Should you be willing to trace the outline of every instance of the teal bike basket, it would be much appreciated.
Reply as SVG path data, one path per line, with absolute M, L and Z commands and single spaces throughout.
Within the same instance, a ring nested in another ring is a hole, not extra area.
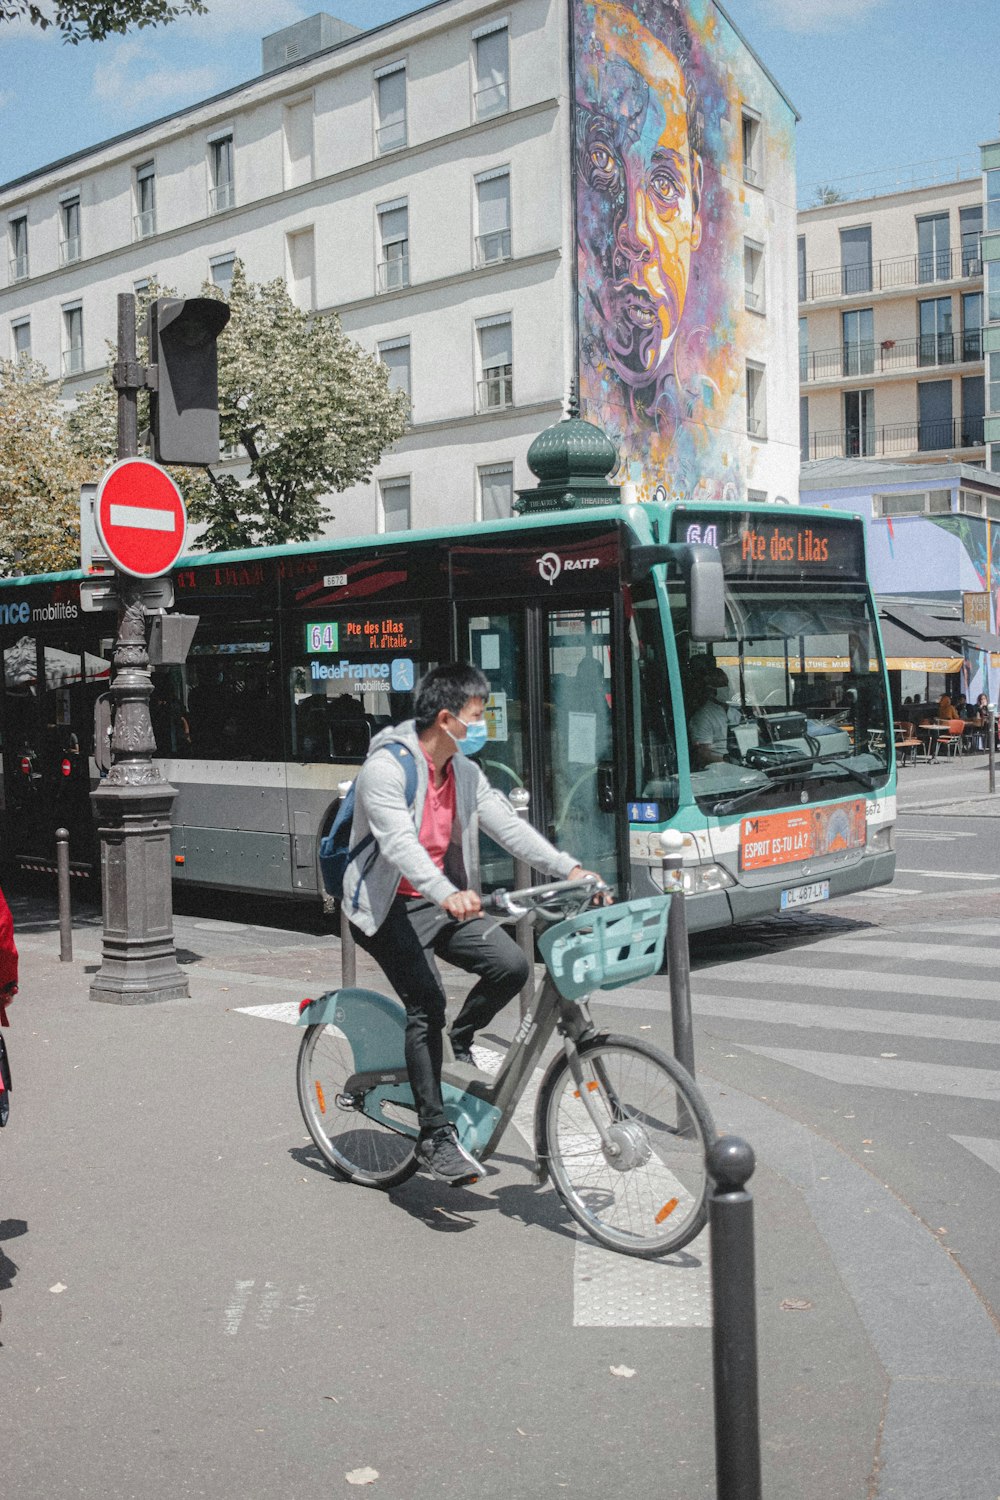
M 613 989 L 656 973 L 662 961 L 670 896 L 661 896 L 636 899 L 606 907 L 594 908 L 554 925 L 539 935 L 538 945 L 557 989 L 567 1000 L 579 1000 L 596 988 Z

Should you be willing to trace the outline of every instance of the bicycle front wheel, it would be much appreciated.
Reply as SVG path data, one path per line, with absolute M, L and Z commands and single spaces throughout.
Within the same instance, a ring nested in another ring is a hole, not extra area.
M 587 1097 L 608 1136 L 604 1142 L 564 1056 L 555 1060 L 543 1083 L 537 1109 L 537 1147 L 540 1158 L 548 1163 L 554 1186 L 574 1219 L 598 1242 L 618 1252 L 650 1259 L 677 1251 L 696 1237 L 706 1222 L 708 1186 L 707 1149 L 716 1132 L 707 1106 L 691 1076 L 670 1056 L 645 1042 L 622 1036 L 601 1035 L 578 1046 Z
M 346 1082 L 356 1071 L 352 1047 L 343 1032 L 333 1024 L 318 1024 L 306 1028 L 299 1050 L 297 1073 L 298 1098 L 306 1126 L 319 1151 L 338 1175 L 359 1185 L 388 1189 L 406 1180 L 416 1171 L 415 1138 L 363 1112 L 364 1097 L 345 1093 Z M 411 1120 L 416 1124 L 415 1110 Z

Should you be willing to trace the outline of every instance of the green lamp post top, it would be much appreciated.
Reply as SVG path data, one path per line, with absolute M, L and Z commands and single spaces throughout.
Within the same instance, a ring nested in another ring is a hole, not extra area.
M 526 514 L 546 510 L 577 508 L 617 503 L 620 499 L 620 487 L 608 481 L 607 476 L 618 467 L 619 456 L 615 446 L 601 428 L 581 418 L 575 386 L 569 397 L 567 416 L 541 432 L 532 443 L 527 454 L 528 465 L 538 481 L 537 487 L 519 492 L 514 508 L 517 513 Z

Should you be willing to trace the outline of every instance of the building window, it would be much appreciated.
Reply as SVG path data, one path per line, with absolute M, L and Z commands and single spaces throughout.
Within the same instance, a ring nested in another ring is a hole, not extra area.
M 763 175 L 761 158 L 762 152 L 761 122 L 759 115 L 744 108 L 742 112 L 742 152 L 743 178 L 746 183 L 757 186 L 762 185 Z
M 745 238 L 744 250 L 745 307 L 749 310 L 759 313 L 765 312 L 764 246 Z
M 233 145 L 233 134 L 228 134 L 209 142 L 211 179 L 210 198 L 210 209 L 212 213 L 220 212 L 233 207 L 235 203 Z
M 988 395 L 988 404 L 987 409 L 990 414 L 1000 414 L 1000 353 L 990 353 L 987 357 Z
M 952 318 L 952 298 L 946 297 L 918 302 L 919 321 L 918 362 L 920 366 L 947 364 L 953 363 L 955 358 Z
M 291 298 L 297 307 L 304 310 L 311 310 L 316 306 L 315 285 L 315 256 L 313 227 L 286 234 L 287 257 L 287 267 L 286 278 Z
M 1000 232 L 1000 168 L 990 170 L 985 173 L 986 185 L 986 232 Z
M 478 386 L 478 411 L 483 412 L 505 409 L 513 404 L 512 385 L 512 324 L 508 315 L 476 321 L 480 375 Z
M 411 351 L 409 337 L 385 340 L 378 345 L 378 356 L 388 371 L 390 389 L 403 392 L 409 402 L 411 398 Z
M 474 113 L 476 120 L 482 120 L 507 112 L 509 108 L 509 40 L 506 22 L 490 28 L 485 28 L 474 34 L 475 68 Z
M 872 243 L 870 226 L 858 226 L 853 228 L 839 230 L 841 254 L 841 290 L 845 296 L 872 291 Z
M 475 180 L 476 200 L 476 265 L 481 266 L 495 264 L 509 259 L 511 255 L 511 230 L 510 177 L 506 168 L 478 175 Z
M 983 306 L 983 296 L 981 292 L 962 294 L 962 361 L 977 361 L 983 357 L 982 336 Z
M 29 276 L 28 242 L 28 222 L 26 214 L 9 220 L 10 260 L 10 278 L 13 283 L 25 279 Z
M 136 297 L 140 300 L 144 298 L 148 293 L 152 282 L 156 278 L 144 277 L 137 280 L 133 283 L 133 290 Z
M 507 463 L 480 467 L 478 471 L 479 506 L 479 519 L 485 521 L 500 520 L 510 518 L 513 512 L 513 464 Z
M 874 518 L 899 517 L 924 514 L 950 514 L 952 508 L 950 490 L 932 490 L 928 493 L 920 492 L 872 495 L 872 510 Z
M 78 303 L 63 307 L 63 330 L 62 371 L 64 375 L 73 375 L 81 373 L 84 369 L 83 348 L 83 322 L 82 305 Z
M 309 99 L 285 106 L 283 113 L 284 160 L 284 185 L 286 189 L 302 185 L 310 181 L 313 175 L 313 99 Z
M 378 292 L 396 291 L 409 285 L 408 226 L 408 207 L 405 198 L 377 207 L 379 233 L 380 257 L 378 267 Z
M 134 219 L 134 238 L 143 239 L 156 234 L 155 164 L 150 161 L 136 168 L 135 173 L 135 199 L 136 211 Z
M 960 447 L 979 447 L 984 441 L 985 389 L 984 376 L 966 376 L 961 379 L 961 422 Z
M 408 530 L 411 524 L 411 484 L 409 477 L 384 480 L 380 484 L 380 511 L 379 522 L 380 530 L 384 532 L 392 532 Z
M 78 261 L 81 257 L 80 222 L 80 199 L 78 194 L 60 201 L 60 263 L 64 265 Z
M 406 74 L 404 65 L 397 65 L 376 73 L 376 135 L 377 151 L 380 155 L 403 148 L 407 143 L 406 98 Z
M 751 437 L 760 440 L 766 438 L 766 401 L 765 368 L 761 365 L 747 361 L 746 368 L 747 431 Z
M 870 457 L 874 452 L 874 391 L 870 389 L 844 392 L 844 457 Z
M 24 318 L 12 323 L 12 353 L 14 361 L 29 360 L 31 356 L 30 319 Z
M 948 213 L 917 218 L 918 281 L 922 283 L 951 278 L 950 234 L 950 221 Z
M 807 259 L 806 240 L 805 236 L 799 236 L 797 240 L 797 265 L 798 287 L 798 299 L 802 301 L 807 299 Z
M 852 377 L 873 372 L 875 363 L 873 310 L 869 308 L 842 313 L 842 344 L 843 352 L 842 375 Z
M 235 265 L 235 252 L 228 252 L 210 258 L 210 272 L 211 280 L 215 286 L 219 288 L 225 298 L 229 296 Z
M 982 274 L 981 247 L 980 243 L 983 226 L 983 210 L 982 203 L 959 209 L 960 230 L 962 253 L 962 276 L 977 276 Z
M 952 447 L 954 442 L 954 432 L 951 379 L 918 383 L 918 451 L 934 451 Z
M 754 488 L 747 489 L 747 500 L 751 503 L 766 503 L 767 499 L 767 491 Z
M 809 449 L 809 397 L 801 396 L 799 402 L 800 452 L 800 458 L 802 462 L 808 461 L 810 456 Z

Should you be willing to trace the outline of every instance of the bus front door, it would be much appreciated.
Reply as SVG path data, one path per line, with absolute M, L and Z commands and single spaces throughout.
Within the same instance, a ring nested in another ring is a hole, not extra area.
M 466 605 L 459 617 L 458 652 L 484 671 L 492 687 L 486 710 L 490 738 L 478 760 L 491 783 L 506 794 L 519 787 L 529 792 L 528 820 L 559 848 L 574 854 L 584 866 L 598 871 L 610 883 L 619 883 L 626 869 L 620 801 L 619 740 L 615 702 L 617 648 L 612 599 L 602 597 L 571 606 L 561 602 L 557 608 L 516 602 L 487 614 Z M 484 836 L 481 853 L 484 888 L 510 887 L 514 879 L 513 861 Z

